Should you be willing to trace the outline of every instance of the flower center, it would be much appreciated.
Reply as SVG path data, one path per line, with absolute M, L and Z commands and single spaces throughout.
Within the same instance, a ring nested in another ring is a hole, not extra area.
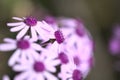
M 35 18 L 31 17 L 27 17 L 24 21 L 25 24 L 29 26 L 35 26 L 37 24 L 37 20 Z
M 72 78 L 74 80 L 82 80 L 82 75 L 80 71 L 76 69 L 73 71 Z
M 22 40 L 22 39 L 17 42 L 17 47 L 21 49 L 28 49 L 30 46 L 29 42 L 26 40 Z
M 60 30 L 56 30 L 58 31 L 55 31 L 54 36 L 55 34 L 56 41 L 60 44 L 64 41 L 64 37 L 61 31 Z
M 63 52 L 59 53 L 58 59 L 59 58 L 63 64 L 67 64 L 69 61 L 67 55 Z
M 77 35 L 81 37 L 84 36 L 85 32 L 83 28 L 79 26 L 75 28 L 77 29 L 75 31 Z
M 34 63 L 33 67 L 36 72 L 43 72 L 45 69 L 45 67 L 43 63 L 42 62 L 38 62 L 38 61 Z
M 74 64 L 78 66 L 80 63 L 80 59 L 76 56 L 73 58 Z

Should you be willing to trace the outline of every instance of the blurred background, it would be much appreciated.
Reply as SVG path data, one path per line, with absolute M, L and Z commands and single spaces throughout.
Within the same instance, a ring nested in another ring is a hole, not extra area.
M 2 42 L 3 38 L 8 37 L 14 37 L 14 34 L 9 32 L 9 28 L 6 25 L 6 23 L 11 21 L 11 17 L 15 16 L 22 17 L 31 15 L 36 17 L 40 19 L 42 19 L 44 15 L 49 15 L 49 14 L 57 17 L 58 16 L 70 17 L 75 18 L 79 18 L 83 20 L 87 29 L 89 30 L 95 42 L 95 54 L 94 52 L 95 60 L 95 66 L 91 71 L 86 80 L 120 80 L 119 72 L 118 72 L 113 69 L 113 65 L 115 60 L 115 57 L 111 55 L 109 51 L 108 50 L 108 41 L 110 34 L 110 32 L 115 23 L 120 23 L 120 8 L 119 10 L 120 4 L 119 6 L 120 2 L 119 0 L 0 0 L 0 43 Z M 9 67 L 7 65 L 7 60 L 8 60 L 11 53 L 5 52 L 4 53 L 0 52 L 0 79 L 5 74 L 10 74 L 11 76 L 11 71 Z

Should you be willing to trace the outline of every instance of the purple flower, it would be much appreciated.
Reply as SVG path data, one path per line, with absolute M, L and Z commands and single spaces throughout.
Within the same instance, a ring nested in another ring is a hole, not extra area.
M 70 64 L 62 65 L 61 66 L 61 72 L 57 75 L 63 80 L 83 80 L 83 74 L 79 68 L 77 67 L 75 67 L 77 66 L 72 63 L 68 63 Z M 85 66 L 84 65 L 84 67 L 85 67 Z
M 42 49 L 42 48 L 39 44 L 35 43 L 32 39 L 29 38 L 29 36 L 25 36 L 23 39 L 19 39 L 15 40 L 10 38 L 6 38 L 3 40 L 7 43 L 4 43 L 0 44 L 0 51 L 10 51 L 15 50 L 15 51 L 11 57 L 10 58 L 8 62 L 9 66 L 13 66 L 17 61 L 19 59 L 25 57 L 25 58 L 29 58 L 30 55 L 35 56 L 33 57 L 37 56 L 38 53 L 35 51 L 41 51 Z
M 11 27 L 10 31 L 13 32 L 18 32 L 19 30 L 19 32 L 16 37 L 17 39 L 21 39 L 28 31 L 30 28 L 30 32 L 33 39 L 35 40 L 39 39 L 38 38 L 37 32 L 40 36 L 40 38 L 44 40 L 45 39 L 48 34 L 49 36 L 49 32 L 50 34 L 52 30 L 53 31 L 52 27 L 49 25 L 45 25 L 48 24 L 43 21 L 38 21 L 33 17 L 29 17 L 23 18 L 13 17 L 13 19 L 17 20 L 20 22 L 8 23 L 6 24 Z
M 18 72 L 22 72 L 16 76 L 15 79 L 16 80 L 25 80 L 23 79 L 28 80 L 34 80 L 32 79 L 37 80 L 46 80 L 44 79 L 51 80 L 58 80 L 58 78 L 51 73 L 55 73 L 56 72 L 56 68 L 55 66 L 59 65 L 60 61 L 59 63 L 59 60 L 55 59 L 55 57 L 53 57 L 51 51 L 48 51 L 51 49 L 47 49 L 40 52 L 42 53 L 38 56 L 34 58 L 31 58 L 28 60 L 24 58 L 21 59 L 18 65 L 17 63 L 14 67 L 13 65 L 13 70 Z
M 120 52 L 120 26 L 119 25 L 115 25 L 117 26 L 113 29 L 112 35 L 109 41 L 109 50 L 112 55 L 118 55 Z
M 118 55 L 120 52 L 120 38 L 118 38 L 114 37 L 110 39 L 109 44 L 109 49 L 112 55 Z

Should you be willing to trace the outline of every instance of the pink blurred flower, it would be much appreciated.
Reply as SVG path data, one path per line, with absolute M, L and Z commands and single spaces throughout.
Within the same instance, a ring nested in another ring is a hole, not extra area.
M 109 41 L 109 50 L 112 55 L 119 55 L 120 53 L 120 26 L 118 25 L 116 25 L 113 30 L 112 34 Z
M 116 38 L 114 37 L 110 39 L 109 44 L 109 49 L 111 54 L 114 55 L 118 55 L 120 52 L 120 38 Z

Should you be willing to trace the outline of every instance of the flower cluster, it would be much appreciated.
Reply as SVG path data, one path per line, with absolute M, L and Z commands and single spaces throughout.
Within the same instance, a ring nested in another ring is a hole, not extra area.
M 17 20 L 17 22 L 9 23 L 6 25 L 10 28 L 10 32 L 18 32 L 15 39 L 9 38 L 5 38 L 4 41 L 6 43 L 1 43 L 0 46 L 0 51 L 14 51 L 9 60 L 8 59 L 8 64 L 12 69 L 13 71 L 18 73 L 14 76 L 13 80 L 83 80 L 87 75 L 90 70 L 93 66 L 94 65 L 93 50 L 94 45 L 91 36 L 84 26 L 83 22 L 79 20 L 71 18 L 56 18 L 49 16 L 45 17 L 45 19 L 41 21 L 38 20 L 33 17 L 29 16 L 31 17 L 22 17 L 24 18 L 13 17 L 14 20 Z M 3 80 L 10 80 L 8 76 L 6 74 L 3 78 Z

